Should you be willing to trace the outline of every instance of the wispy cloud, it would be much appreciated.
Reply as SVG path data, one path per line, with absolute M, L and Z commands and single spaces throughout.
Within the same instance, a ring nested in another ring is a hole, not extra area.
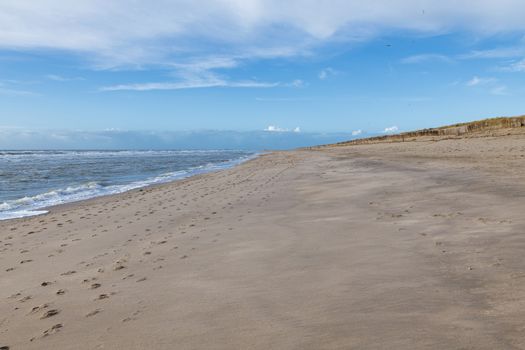
M 163 65 L 180 61 L 181 57 L 213 56 L 218 50 L 243 59 L 286 57 L 301 54 L 333 40 L 364 41 L 397 29 L 426 34 L 441 34 L 457 30 L 465 30 L 481 35 L 490 35 L 504 32 L 525 30 L 525 3 L 521 0 L 465 0 L 460 3 L 454 0 L 397 0 L 394 5 L 391 0 L 377 0 L 373 4 L 359 0 L 332 0 L 329 5 L 318 1 L 291 0 L 287 1 L 271 0 L 211 0 L 193 1 L 177 0 L 157 2 L 153 5 L 148 0 L 135 0 L 132 7 L 127 0 L 104 2 L 96 0 L 80 0 L 72 2 L 57 0 L 45 0 L 29 2 L 14 0 L 0 1 L 0 48 L 24 50 L 47 48 L 83 53 L 100 67 L 108 68 L 122 66 Z
M 362 134 L 364 132 L 360 129 L 356 130 L 355 130 L 351 132 L 352 137 L 353 136 L 357 136 Z
M 39 94 L 32 91 L 27 90 L 18 88 L 16 82 L 17 81 L 6 80 L 2 80 L 4 81 L 0 81 L 0 95 L 17 96 L 38 96 Z
M 120 91 L 124 90 L 139 91 L 166 90 L 199 89 L 197 88 L 214 88 L 218 87 L 229 88 L 270 88 L 280 86 L 280 83 L 249 81 L 230 81 L 218 79 L 213 80 L 199 81 L 167 82 L 146 83 L 126 84 L 108 86 L 100 88 L 100 91 Z
M 475 87 L 486 89 L 484 90 L 493 95 L 508 95 L 508 90 L 507 86 L 500 83 L 498 79 L 490 77 L 481 77 L 475 76 L 464 84 L 468 87 L 477 88 Z
M 291 82 L 282 84 L 284 86 L 293 87 L 298 88 L 307 86 L 307 83 L 304 81 L 300 79 L 296 79 L 292 81 Z
M 330 77 L 337 75 L 338 73 L 337 71 L 329 67 L 323 69 L 319 72 L 318 77 L 320 80 L 324 80 Z
M 439 54 L 421 54 L 417 55 L 414 55 L 406 57 L 401 60 L 401 63 L 406 64 L 418 64 L 432 62 L 437 62 L 450 63 L 454 61 L 453 59 L 447 56 Z
M 486 78 L 475 76 L 474 77 L 465 83 L 465 85 L 471 87 L 475 86 L 491 84 L 497 81 L 497 79 L 493 78 Z
M 521 44 L 516 46 L 504 47 L 497 48 L 484 50 L 475 50 L 468 53 L 464 54 L 458 56 L 459 59 L 497 59 L 510 58 L 521 57 L 525 56 L 525 44 Z
M 508 95 L 508 89 L 506 86 L 502 85 L 494 87 L 490 91 L 490 93 L 494 95 Z
M 301 97 L 256 97 L 255 99 L 256 101 L 265 102 L 289 102 L 302 101 L 306 101 L 310 99 L 306 97 L 305 98 Z
M 19 90 L 7 88 L 2 88 L 0 85 L 0 95 L 22 96 L 38 96 L 38 94 L 34 92 L 23 90 Z
M 251 79 L 245 80 L 233 80 L 222 72 L 226 70 L 238 67 L 241 63 L 241 58 L 237 57 L 219 56 L 214 56 L 210 57 L 202 57 L 195 61 L 190 61 L 183 63 L 171 63 L 166 67 L 172 70 L 170 74 L 176 81 L 121 84 L 117 84 L 109 86 L 101 87 L 99 91 L 110 91 L 129 90 L 140 91 L 163 90 L 174 90 L 223 87 L 230 88 L 270 88 L 279 86 L 286 87 L 302 87 L 306 85 L 304 81 L 297 79 L 287 83 L 279 82 L 265 82 Z
M 73 81 L 84 80 L 84 78 L 80 77 L 65 77 L 61 75 L 53 74 L 49 74 L 45 76 L 47 79 L 59 82 L 66 82 Z
M 525 59 L 521 59 L 521 60 L 511 62 L 504 66 L 501 66 L 497 69 L 501 71 L 514 72 L 525 72 Z

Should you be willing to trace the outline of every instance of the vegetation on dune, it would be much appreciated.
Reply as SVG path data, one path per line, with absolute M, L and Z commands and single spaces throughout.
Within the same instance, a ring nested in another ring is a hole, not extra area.
M 411 141 L 421 137 L 457 137 L 472 134 L 482 134 L 488 132 L 505 129 L 525 128 L 525 114 L 524 116 L 508 117 L 500 117 L 456 124 L 434 128 L 425 129 L 401 133 L 354 140 L 338 143 L 335 145 L 345 145 L 386 142 L 396 142 Z

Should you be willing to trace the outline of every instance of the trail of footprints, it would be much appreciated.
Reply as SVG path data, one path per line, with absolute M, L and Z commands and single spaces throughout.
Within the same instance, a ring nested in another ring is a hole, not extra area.
M 62 296 L 81 291 L 89 291 L 89 302 L 93 303 L 93 309 L 83 315 L 78 315 L 78 319 L 92 318 L 103 312 L 106 301 L 132 287 L 131 283 L 147 283 L 149 276 L 140 268 L 140 274 L 127 266 L 148 266 L 152 270 L 162 269 L 166 262 L 191 260 L 200 245 L 219 242 L 222 232 L 212 232 L 213 223 L 227 215 L 234 215 L 247 200 L 256 207 L 264 206 L 276 192 L 271 186 L 289 169 L 294 166 L 293 160 L 285 159 L 275 167 L 268 167 L 261 161 L 259 166 L 252 166 L 248 173 L 234 169 L 214 174 L 213 188 L 204 176 L 157 188 L 145 188 L 113 197 L 110 201 L 102 201 L 86 205 L 72 211 L 57 212 L 34 218 L 24 219 L 14 224 L 0 226 L 0 252 L 16 252 L 20 257 L 18 265 L 4 266 L 4 262 L 0 260 L 1 273 L 7 274 L 20 269 L 30 269 L 32 264 L 46 264 L 46 261 L 35 261 L 25 257 L 40 249 L 50 249 L 44 242 L 58 242 L 45 256 L 53 261 L 53 266 L 56 278 L 35 282 L 35 287 L 29 290 L 16 292 L 7 297 L 15 314 L 54 322 L 36 335 L 28 335 L 28 340 L 33 342 L 63 331 L 67 326 L 61 318 L 63 311 L 60 306 Z M 120 239 L 100 253 L 77 263 L 75 267 L 57 272 L 61 256 L 67 254 L 69 249 L 89 240 L 95 240 L 107 235 L 115 235 Z M 122 319 L 123 324 L 138 319 L 144 310 L 139 309 Z M 104 226 L 98 223 L 100 217 L 112 220 L 111 225 Z M 256 187 L 252 184 L 254 177 L 264 178 Z M 83 230 L 72 227 L 77 221 L 82 222 Z M 237 214 L 237 220 L 241 226 L 244 214 Z M 9 331 L 0 323 L 0 335 Z M 137 252 L 133 255 L 122 255 L 123 250 Z M 10 349 L 7 345 L 0 344 L 0 350 Z M 268 173 L 273 169 L 281 169 L 275 173 Z M 232 231 L 237 227 L 228 227 L 226 231 Z M 248 209 L 246 215 L 253 213 Z M 148 205 L 146 197 L 151 200 Z M 27 230 L 30 225 L 33 229 Z
M 467 250 L 464 242 L 454 242 L 454 230 L 461 230 L 462 226 L 471 228 L 477 225 L 484 227 L 493 227 L 493 233 L 507 225 L 513 225 L 512 219 L 499 218 L 479 217 L 467 215 L 461 211 L 455 211 L 445 205 L 443 206 L 444 212 L 430 213 L 424 210 L 424 200 L 404 208 L 394 208 L 383 200 L 381 201 L 372 201 L 368 203 L 370 210 L 376 212 L 375 220 L 379 222 L 386 222 L 397 228 L 397 231 L 409 230 L 412 223 L 422 216 L 436 221 L 436 225 L 432 226 L 433 230 L 420 230 L 416 232 L 418 236 L 428 240 L 437 252 L 442 256 L 441 261 L 444 261 L 455 254 L 462 254 L 467 257 L 467 261 L 471 260 L 475 261 L 478 259 L 470 259 L 469 256 L 480 253 L 473 244 L 469 242 Z M 493 267 L 497 267 L 501 265 L 504 259 L 498 256 L 492 256 L 492 261 L 489 265 Z M 467 271 L 473 271 L 476 267 L 473 262 L 464 266 Z M 459 198 L 455 200 L 455 204 L 459 206 L 460 201 Z M 483 266 L 487 266 L 478 261 L 478 267 Z M 445 201 L 444 204 L 451 204 Z M 433 201 L 438 200 L 434 197 Z M 381 212 L 376 210 L 383 209 Z

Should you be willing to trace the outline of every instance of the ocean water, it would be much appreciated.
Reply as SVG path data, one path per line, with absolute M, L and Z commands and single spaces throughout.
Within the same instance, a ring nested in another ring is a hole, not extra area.
M 187 150 L 144 151 L 0 151 L 0 220 L 23 217 L 45 213 L 45 207 L 106 195 L 119 193 L 153 184 L 163 183 L 195 175 L 219 170 L 231 167 L 256 156 L 254 152 L 222 150 L 201 151 Z

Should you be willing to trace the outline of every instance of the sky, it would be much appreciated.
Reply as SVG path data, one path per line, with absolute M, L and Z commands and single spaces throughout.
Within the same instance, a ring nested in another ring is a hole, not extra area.
M 525 97 L 525 2 L 521 0 L 377 0 L 373 1 L 349 0 L 316 1 L 310 0 L 170 0 L 78 0 L 69 2 L 58 0 L 2 0 L 0 4 L 0 148 L 49 147 L 95 147 L 100 138 L 136 134 L 175 138 L 182 133 L 205 134 L 236 131 L 249 140 L 254 133 L 288 135 L 295 140 L 312 136 L 308 144 L 333 134 L 334 140 L 423 128 L 489 117 L 523 114 Z

